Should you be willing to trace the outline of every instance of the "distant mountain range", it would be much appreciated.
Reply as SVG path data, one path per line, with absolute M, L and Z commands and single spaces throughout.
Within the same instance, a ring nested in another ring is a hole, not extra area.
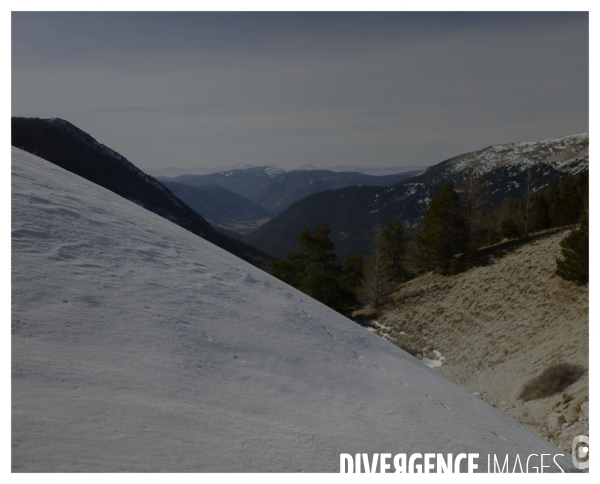
M 588 170 L 589 162 L 589 137 L 587 133 L 535 142 L 524 142 L 493 146 L 451 158 L 427 169 L 423 172 L 390 187 L 350 187 L 313 194 L 296 202 L 272 220 L 247 236 L 244 240 L 274 256 L 285 256 L 289 250 L 297 250 L 300 231 L 304 228 L 314 229 L 323 222 L 328 222 L 331 229 L 331 238 L 336 244 L 336 252 L 341 255 L 357 250 L 364 255 L 368 251 L 373 229 L 376 224 L 384 225 L 396 216 L 410 225 L 423 215 L 428 197 L 435 195 L 444 183 L 463 181 L 467 170 L 484 180 L 493 196 L 493 201 L 496 206 L 506 197 L 517 197 L 523 194 L 528 168 L 532 171 L 533 190 L 539 189 L 554 179 Z
M 200 215 L 183 202 L 161 183 L 136 167 L 124 157 L 97 141 L 88 134 L 66 121 L 59 119 L 45 119 L 12 117 L 11 122 L 12 145 L 46 160 L 105 188 L 140 206 L 169 220 L 231 253 L 261 268 L 268 268 L 271 258 L 266 254 L 248 245 L 237 239 L 218 231 Z
M 171 167 L 159 169 L 148 168 L 144 169 L 145 172 L 157 178 L 165 177 L 168 178 L 172 178 L 184 175 L 206 175 L 216 173 L 223 171 L 228 171 L 238 169 L 244 169 L 255 168 L 255 165 L 247 164 L 237 164 L 233 165 L 229 165 L 217 167 L 193 167 L 187 168 Z M 267 166 L 271 168 L 280 169 L 277 165 L 260 165 L 263 166 Z
M 168 188 L 180 199 L 220 230 L 237 236 L 247 234 L 273 218 L 271 214 L 263 207 L 237 194 L 216 185 L 200 186 L 194 186 L 168 181 L 162 183 Z
M 353 172 L 376 176 L 380 176 L 397 174 L 409 172 L 417 172 L 425 170 L 427 166 L 408 166 L 386 167 L 371 167 L 348 165 L 339 165 L 331 167 L 326 167 L 315 164 L 307 164 L 296 169 L 285 169 L 280 167 L 275 164 L 263 165 L 238 164 L 215 167 L 194 167 L 186 168 L 172 167 L 160 169 L 154 169 L 150 168 L 143 170 L 147 173 L 155 177 L 167 177 L 172 178 L 184 175 L 207 175 L 215 173 L 240 169 L 241 170 L 260 167 L 274 168 L 282 171 L 311 170 L 325 170 L 333 172 Z
M 177 224 L 251 263 L 264 268 L 269 267 L 271 256 L 285 256 L 289 251 L 298 249 L 299 234 L 303 228 L 314 229 L 324 221 L 329 223 L 338 255 L 345 255 L 356 249 L 363 254 L 367 253 L 375 224 L 384 225 L 395 216 L 411 225 L 423 215 L 428 198 L 436 194 L 445 182 L 461 182 L 469 172 L 485 181 L 497 206 L 505 197 L 517 197 L 523 194 L 528 168 L 533 174 L 533 191 L 538 190 L 554 179 L 589 170 L 589 137 L 587 133 L 535 142 L 522 142 L 493 146 L 454 157 L 421 171 L 381 176 L 352 172 L 313 169 L 315 165 L 288 172 L 275 166 L 245 167 L 204 175 L 185 175 L 157 180 L 140 170 L 123 157 L 66 121 L 58 119 L 12 118 L 12 144 L 93 182 Z M 245 243 L 231 235 L 243 237 Z
M 159 178 L 164 182 L 173 182 L 196 186 L 216 185 L 242 196 L 260 205 L 274 215 L 278 214 L 295 202 L 315 193 L 351 186 L 390 186 L 398 183 L 412 176 L 416 172 L 409 172 L 401 174 L 381 176 L 375 176 L 358 173 L 345 172 L 337 173 L 325 170 L 299 170 L 287 172 L 274 167 L 256 167 L 245 169 L 239 169 L 206 175 L 185 175 L 174 178 Z
M 338 173 L 341 172 L 352 172 L 375 176 L 380 176 L 400 174 L 404 174 L 409 172 L 416 173 L 426 170 L 427 166 L 414 166 L 392 167 L 369 167 L 350 165 L 339 165 L 331 167 L 325 167 L 314 164 L 307 164 L 296 169 L 299 170 L 325 170 Z

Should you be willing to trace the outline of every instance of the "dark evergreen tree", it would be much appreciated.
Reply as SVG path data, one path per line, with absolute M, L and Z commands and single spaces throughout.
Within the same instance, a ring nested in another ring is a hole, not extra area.
M 459 198 L 452 185 L 449 181 L 442 188 L 439 194 L 431 201 L 430 206 L 423 220 L 422 232 L 417 235 L 417 241 L 418 257 L 422 267 L 431 270 L 439 271 L 445 274 L 454 266 L 455 260 L 454 256 L 467 250 L 468 246 L 468 230 L 465 219 L 462 214 L 460 208 Z
M 362 281 L 364 268 L 364 259 L 356 250 L 349 255 L 343 258 L 340 264 L 342 273 L 341 280 L 342 287 L 355 295 Z
M 336 261 L 336 256 L 333 252 L 335 246 L 329 237 L 330 230 L 327 223 L 323 223 L 312 232 L 305 228 L 300 235 L 300 247 L 298 252 L 288 252 L 287 260 L 277 259 L 273 262 L 272 269 L 273 275 L 333 309 L 339 312 L 344 313 L 356 303 L 355 295 L 344 279 L 344 274 L 341 267 Z
M 271 270 L 271 275 L 296 288 L 299 288 L 301 282 L 305 272 L 305 264 L 301 261 L 296 260 L 292 261 L 280 258 L 276 258 L 272 263 Z
M 530 198 L 529 215 L 529 231 L 533 232 L 553 227 L 558 227 L 572 224 L 588 213 L 588 175 L 586 171 L 573 176 L 569 176 L 551 181 L 548 185 L 541 188 Z M 525 220 L 527 216 L 527 193 L 525 190 L 520 198 L 505 197 L 496 209 L 488 212 L 485 225 L 476 237 L 476 247 L 493 244 L 501 241 L 502 238 L 519 238 L 525 236 Z M 466 196 L 463 190 L 462 197 Z
M 330 230 L 328 224 L 324 223 L 316 228 L 313 234 L 307 228 L 300 233 L 300 251 L 296 253 L 292 252 L 288 253 L 288 259 L 292 264 L 303 267 L 302 276 L 298 289 L 321 302 L 331 307 L 337 306 L 334 301 L 339 284 L 335 280 L 340 276 L 336 261 L 336 256 L 333 252 L 334 244 L 329 238 Z
M 589 227 L 587 219 L 583 219 L 579 227 L 573 230 L 560 242 L 562 258 L 556 258 L 556 273 L 564 279 L 575 282 L 579 285 L 587 284 L 589 280 Z
M 510 239 L 519 238 L 522 234 L 522 233 L 517 224 L 513 219 L 505 219 L 501 225 L 501 232 L 504 237 Z
M 530 227 L 532 232 L 547 229 L 550 225 L 549 212 L 549 208 L 548 204 L 545 199 L 542 195 L 538 195 L 538 196 L 534 198 L 531 209 L 530 220 L 531 220 Z
M 576 221 L 580 219 L 584 212 L 588 191 L 588 177 L 579 178 L 570 177 L 562 181 L 555 190 L 555 195 L 549 207 L 549 216 L 553 227 L 558 227 L 572 224 Z
M 494 228 L 495 227 L 490 226 L 482 229 L 479 233 L 475 242 L 476 247 L 480 248 L 481 247 L 489 246 L 497 243 L 501 241 L 502 237 L 499 231 Z

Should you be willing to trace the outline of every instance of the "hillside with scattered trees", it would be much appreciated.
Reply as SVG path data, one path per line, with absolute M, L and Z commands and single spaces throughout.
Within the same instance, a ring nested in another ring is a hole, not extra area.
M 485 214 L 498 208 L 504 203 L 504 211 L 511 210 L 511 217 L 501 217 L 505 222 L 504 233 L 513 231 L 513 235 L 534 230 L 521 221 L 523 212 L 531 212 L 537 195 L 543 192 L 547 202 L 553 195 L 546 194 L 547 187 L 562 179 L 567 185 L 569 179 L 587 175 L 589 163 L 589 135 L 583 134 L 530 143 L 526 142 L 494 146 L 448 159 L 402 182 L 390 187 L 350 187 L 318 193 L 300 200 L 244 238 L 247 242 L 274 256 L 284 257 L 287 253 L 298 249 L 299 234 L 305 228 L 312 230 L 324 222 L 328 223 L 336 254 L 342 257 L 357 251 L 364 256 L 368 254 L 373 231 L 377 225 L 384 226 L 395 217 L 401 220 L 414 232 L 433 197 L 437 195 L 446 183 L 451 183 L 461 196 L 471 240 L 477 236 L 476 232 L 484 225 L 500 233 L 503 227 L 489 224 L 484 218 Z M 523 199 L 523 207 L 516 207 L 510 200 Z M 482 240 L 479 245 L 488 243 L 496 236 L 493 230 L 488 241 Z M 559 221 L 555 218 L 550 224 L 565 224 L 574 221 Z M 522 197 L 529 193 L 529 203 Z M 550 208 L 551 217 L 554 209 Z
M 562 257 L 556 260 L 558 275 L 581 284 L 587 283 L 589 258 L 587 221 L 588 213 L 588 175 L 586 171 L 572 177 L 556 180 L 534 193 L 529 184 L 519 198 L 505 198 L 499 206 L 494 209 L 485 190 L 466 179 L 456 188 L 448 181 L 428 203 L 423 217 L 411 228 L 397 218 L 391 218 L 384 227 L 377 225 L 371 233 L 369 250 L 365 256 L 356 251 L 340 259 L 335 254 L 335 244 L 331 238 L 331 230 L 326 221 L 312 232 L 307 228 L 300 233 L 300 251 L 289 251 L 286 258 L 276 258 L 272 267 L 273 275 L 338 311 L 347 314 L 361 305 L 382 306 L 397 287 L 410 279 L 429 271 L 445 275 L 456 274 L 489 263 L 488 248 L 503 244 L 523 243 L 538 233 L 576 223 L 572 232 L 562 244 Z

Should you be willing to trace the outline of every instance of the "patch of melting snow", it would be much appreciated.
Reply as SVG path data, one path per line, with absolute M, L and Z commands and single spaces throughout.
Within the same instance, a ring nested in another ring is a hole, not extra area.
M 436 358 L 434 359 L 423 358 L 423 360 L 422 360 L 425 364 L 431 368 L 441 367 L 445 361 L 445 357 L 437 350 L 433 350 L 434 355 L 435 354 Z
M 389 326 L 387 326 L 378 322 L 379 321 L 372 321 L 371 324 L 375 325 L 377 328 L 385 331 L 391 331 L 392 328 Z M 375 331 L 375 329 L 371 328 L 369 328 L 370 330 Z

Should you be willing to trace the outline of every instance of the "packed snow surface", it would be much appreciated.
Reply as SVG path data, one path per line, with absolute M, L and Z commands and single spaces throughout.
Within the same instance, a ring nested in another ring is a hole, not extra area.
M 442 355 L 440 351 L 434 349 L 433 352 L 435 356 L 433 359 L 423 358 L 423 362 L 429 366 L 430 368 L 434 368 L 441 367 L 445 361 L 445 357 Z
M 12 148 L 12 469 L 18 471 L 339 471 L 339 453 L 442 453 L 479 452 L 484 463 L 487 453 L 519 455 L 523 463 L 530 453 L 564 453 L 397 347 L 265 273 L 174 224 L 106 190 L 41 159 Z M 567 469 L 568 454 L 560 463 Z

